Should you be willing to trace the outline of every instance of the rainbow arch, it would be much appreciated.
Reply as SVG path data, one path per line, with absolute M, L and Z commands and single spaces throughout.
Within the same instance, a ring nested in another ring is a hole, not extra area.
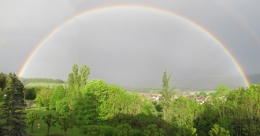
M 32 52 L 28 57 L 24 63 L 19 71 L 18 76 L 22 76 L 26 69 L 28 64 L 30 63 L 30 61 L 43 44 L 57 32 L 58 32 L 59 29 L 65 25 L 72 22 L 76 19 L 89 14 L 98 12 L 103 11 L 107 11 L 117 9 L 139 9 L 155 11 L 170 15 L 187 23 L 193 26 L 205 34 L 220 46 L 223 50 L 227 54 L 234 64 L 240 73 L 243 79 L 246 86 L 249 87 L 250 83 L 241 67 L 237 61 L 234 57 L 220 40 L 219 40 L 212 34 L 204 28 L 191 20 L 185 17 L 173 12 L 158 8 L 154 7 L 145 6 L 133 5 L 119 5 L 115 6 L 110 6 L 97 8 L 84 11 L 74 16 L 63 22 L 56 27 L 44 38 L 39 42 Z
M 259 37 L 255 31 L 246 23 L 246 21 L 237 14 L 230 8 L 222 2 L 220 1 L 214 1 L 222 7 L 231 15 L 232 15 L 232 16 L 241 26 L 251 37 L 258 45 L 260 45 L 260 41 Z

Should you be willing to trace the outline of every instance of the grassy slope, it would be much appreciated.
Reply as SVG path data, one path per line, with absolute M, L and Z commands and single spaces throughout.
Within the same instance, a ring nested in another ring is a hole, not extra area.
M 46 115 L 50 113 L 56 114 L 54 110 L 42 110 L 45 108 L 40 109 L 36 108 L 31 108 L 24 111 L 28 112 L 33 111 L 37 113 L 40 117 L 40 119 L 36 120 L 34 124 L 34 131 L 32 134 L 30 131 L 30 125 L 26 130 L 27 134 L 33 136 L 46 136 L 47 132 L 47 126 L 43 121 L 41 118 L 45 115 Z M 55 127 L 52 126 L 50 129 L 50 135 L 64 135 L 63 130 L 61 130 L 61 125 L 60 127 L 57 123 Z M 75 128 L 69 128 L 67 132 L 67 136 L 79 136 L 83 135 L 79 128 L 73 127 Z M 41 126 L 38 130 L 37 125 L 39 122 L 41 125 Z

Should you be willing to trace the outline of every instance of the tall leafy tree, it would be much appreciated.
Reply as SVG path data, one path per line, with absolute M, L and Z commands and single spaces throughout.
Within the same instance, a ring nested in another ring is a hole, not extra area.
M 215 124 L 211 130 L 209 131 L 209 135 L 212 136 L 230 136 L 229 131 L 223 128 L 216 124 Z
M 80 69 L 80 86 L 83 87 L 86 85 L 90 72 L 90 67 L 86 65 L 82 65 Z
M 87 134 L 85 135 L 90 136 L 105 136 L 105 135 L 104 131 L 101 126 L 95 125 L 92 125 L 88 126 Z
M 69 128 L 73 128 L 73 122 L 74 124 L 73 118 L 71 114 L 62 114 L 64 115 L 60 115 L 58 118 L 58 122 L 61 127 L 61 128 L 64 132 L 64 136 L 68 135 L 67 134 L 68 127 Z
M 51 96 L 50 101 L 50 108 L 56 108 L 56 105 L 57 101 L 58 101 L 64 98 L 66 94 L 66 90 L 64 89 L 63 85 L 59 85 L 54 91 Z
M 111 85 L 107 87 L 107 90 L 108 96 L 105 102 L 104 100 L 100 108 L 100 114 L 101 119 L 105 120 L 113 118 L 116 115 L 120 113 L 121 113 L 120 109 L 123 109 L 122 103 L 124 102 L 123 98 L 126 93 L 123 89 L 115 85 Z
M 168 76 L 168 74 L 166 70 L 165 70 L 163 74 L 162 80 L 163 84 L 162 83 L 162 88 L 159 92 L 161 95 L 159 100 L 163 107 L 163 119 L 166 120 L 166 113 L 169 106 L 171 100 L 172 100 L 175 93 L 175 88 L 170 88 L 170 81 L 171 75 Z
M 145 136 L 162 136 L 163 134 L 163 130 L 160 128 L 155 124 L 152 124 L 148 125 L 144 132 L 145 134 Z
M 168 120 L 177 128 L 176 133 L 178 133 L 180 135 L 195 135 L 196 131 L 196 128 L 194 128 L 194 121 L 196 118 L 198 113 L 196 113 L 196 111 L 199 107 L 199 105 L 196 101 L 183 97 L 179 97 L 179 98 L 173 101 L 171 101 L 170 105 L 166 114 L 168 115 Z
M 49 135 L 50 129 L 51 126 L 55 126 L 56 122 L 57 124 L 58 118 L 52 114 L 49 114 L 44 116 L 43 115 L 42 120 L 45 121 L 43 122 L 47 124 L 47 135 Z
M 68 100 L 65 99 L 67 98 L 63 98 L 63 99 L 57 101 L 56 104 L 56 112 L 59 112 L 57 113 L 64 115 L 62 114 L 67 114 L 70 110 L 68 104 Z
M 6 81 L 4 91 L 5 92 L 4 97 L 3 103 L 0 108 L 2 110 L 0 114 L 0 120 L 4 120 L 4 122 L 0 124 L 1 128 L 3 129 L 2 132 L 5 135 L 20 136 L 25 133 L 26 124 L 25 120 L 25 116 L 24 107 L 25 106 L 24 95 L 23 90 L 24 92 L 24 87 L 23 85 L 16 75 L 11 73 L 7 76 L 6 77 Z
M 25 88 L 25 96 L 26 94 L 25 99 L 28 100 L 34 100 L 36 97 L 36 92 L 37 94 L 35 87 L 28 87 L 30 88 Z
M 0 73 L 0 91 L 3 91 L 5 87 L 6 83 L 6 75 L 4 73 Z
M 32 111 L 28 113 L 27 112 L 26 118 L 27 116 L 27 124 L 31 126 L 31 132 L 33 132 L 33 128 L 35 120 L 39 119 L 39 118 L 38 114 L 33 111 Z
M 218 111 L 219 115 L 219 117 L 223 117 L 224 116 L 226 111 L 225 110 L 226 96 L 228 95 L 229 91 L 228 87 L 224 84 L 220 84 L 222 85 L 219 85 L 217 89 L 216 90 L 216 91 L 212 96 L 213 107 Z
M 4 73 L 0 73 L 0 107 L 3 103 L 5 93 L 4 90 L 6 83 L 6 75 Z
M 77 102 L 73 111 L 72 111 L 73 113 L 76 117 L 75 121 L 77 126 L 88 125 L 93 125 L 98 123 L 99 119 L 99 113 L 98 109 L 99 105 L 99 102 L 96 96 L 91 93 L 87 93 L 82 96 L 84 97 L 80 97 Z
M 75 108 L 75 104 L 76 104 L 79 98 L 80 97 L 81 97 L 82 90 L 85 86 L 87 82 L 88 77 L 90 73 L 90 68 L 88 66 L 84 65 L 80 68 L 80 72 L 79 74 L 79 69 L 77 64 L 74 64 L 72 68 L 72 72 L 69 74 L 68 81 L 68 90 L 66 94 L 67 100 L 68 100 L 69 108 L 73 110 Z
M 125 123 L 123 124 L 121 124 L 116 127 L 116 132 L 117 134 L 115 135 L 120 136 L 132 136 L 133 134 L 133 130 L 131 126 L 129 124 Z
M 82 98 L 81 101 L 78 101 L 77 108 L 78 115 L 82 118 L 86 124 L 93 125 L 97 124 L 101 117 L 100 113 L 102 105 L 107 99 L 108 98 L 107 93 L 107 89 L 108 87 L 106 83 L 102 80 L 91 80 L 85 87 L 83 90 Z M 80 104 L 83 102 L 84 102 L 84 104 Z
M 50 105 L 50 102 L 53 91 L 53 89 L 47 88 L 42 88 L 36 96 L 35 102 L 36 101 L 38 106 L 40 107 L 43 106 L 47 108 L 45 109 L 49 109 Z
M 80 70 L 79 72 L 79 68 L 77 64 L 74 64 L 72 68 L 72 72 L 69 74 L 68 81 L 68 86 L 70 91 L 71 91 L 77 88 L 81 88 L 85 86 L 87 82 L 90 72 L 90 67 L 86 65 L 82 65 L 80 69 Z
M 156 114 L 155 110 L 156 110 L 152 101 L 153 100 L 145 99 L 144 99 L 142 103 L 142 105 L 140 113 L 142 113 L 148 115 L 155 115 Z

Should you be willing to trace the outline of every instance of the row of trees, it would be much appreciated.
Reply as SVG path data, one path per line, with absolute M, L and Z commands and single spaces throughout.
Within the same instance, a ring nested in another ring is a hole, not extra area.
M 48 114 L 44 116 L 43 115 L 42 119 L 47 126 L 47 135 L 49 135 L 50 130 L 51 126 L 55 126 L 57 123 L 62 127 L 60 128 L 64 131 L 64 135 L 66 135 L 68 128 L 72 128 L 73 126 L 73 118 L 71 114 L 70 115 L 66 114 L 61 115 L 57 114 L 56 115 L 50 114 Z M 34 124 L 36 120 L 40 119 L 40 116 L 36 113 L 33 111 L 30 112 L 26 114 L 28 115 L 26 116 L 27 120 L 27 124 L 30 126 L 31 132 L 33 132 Z
M 74 118 L 74 125 L 81 128 L 86 134 L 90 133 L 89 127 L 99 127 L 100 134 L 102 130 L 108 130 L 103 126 L 115 129 L 122 124 L 129 125 L 132 130 L 133 134 L 139 133 L 138 134 L 143 135 L 148 132 L 148 128 L 152 128 L 156 130 L 156 132 L 160 132 L 158 135 L 224 135 L 260 135 L 259 125 L 260 113 L 260 96 L 260 85 L 253 85 L 248 88 L 240 88 L 232 90 L 229 90 L 227 86 L 223 84 L 218 87 L 215 93 L 210 94 L 209 97 L 205 103 L 201 105 L 193 99 L 186 98 L 177 93 L 174 88 L 170 88 L 170 77 L 165 70 L 162 79 L 162 89 L 158 90 L 161 95 L 159 101 L 153 101 L 142 97 L 138 94 L 134 93 L 129 93 L 115 85 L 108 85 L 102 80 L 93 80 L 87 81 L 89 74 L 89 67 L 83 65 L 79 71 L 77 65 L 74 65 L 72 71 L 69 75 L 68 84 L 69 84 L 67 90 L 60 86 L 52 93 L 48 103 L 47 103 L 42 106 L 48 106 L 52 109 L 54 109 L 60 114 L 72 114 Z M 40 94 L 37 98 L 41 98 Z M 44 92 L 48 95 L 47 91 Z M 205 93 L 200 95 L 206 95 Z
M 64 81 L 60 79 L 56 79 L 44 78 L 24 78 L 20 77 L 21 82 L 24 84 L 33 83 L 37 83 L 41 82 L 46 83 L 60 83 L 58 84 L 62 83 L 66 83 Z

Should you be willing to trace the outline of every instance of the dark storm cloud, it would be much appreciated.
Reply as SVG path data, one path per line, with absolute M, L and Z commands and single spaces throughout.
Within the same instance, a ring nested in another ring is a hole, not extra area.
M 230 86 L 234 86 L 243 85 L 243 81 L 238 70 L 225 52 L 214 41 L 197 29 L 171 16 L 168 16 L 158 12 L 141 10 L 115 10 L 101 12 L 83 17 L 65 25 L 50 38 L 43 45 L 37 52 L 27 67 L 23 76 L 28 77 L 40 77 L 61 78 L 66 80 L 68 74 L 71 70 L 71 66 L 75 63 L 86 64 L 91 67 L 91 73 L 90 78 L 101 78 L 110 83 L 126 86 L 147 87 L 160 87 L 162 73 L 166 69 L 172 74 L 173 85 L 177 85 L 184 89 L 199 89 L 198 85 L 205 89 L 214 88 L 220 83 L 226 83 Z M 69 18 L 83 11 L 100 7 L 112 5 L 121 5 L 134 4 L 157 7 L 163 9 L 174 12 L 192 20 L 206 29 L 219 39 L 226 47 L 236 59 L 245 71 L 246 74 L 252 74 L 259 73 L 260 64 L 258 60 L 260 52 L 260 46 L 245 27 L 238 20 L 230 10 L 246 22 L 246 23 L 259 37 L 260 19 L 258 16 L 258 8 L 259 2 L 255 1 L 249 2 L 239 1 L 235 3 L 223 1 L 213 2 L 215 1 L 153 1 L 149 0 L 119 1 L 121 2 L 111 0 L 95 1 L 72 0 L 64 1 L 59 0 L 55 1 L 31 1 L 24 2 L 19 1 L 0 1 L 0 14 L 1 18 L 0 25 L 0 71 L 5 72 L 18 72 L 29 55 L 44 37 L 60 24 Z M 223 7 L 223 3 L 227 8 Z

